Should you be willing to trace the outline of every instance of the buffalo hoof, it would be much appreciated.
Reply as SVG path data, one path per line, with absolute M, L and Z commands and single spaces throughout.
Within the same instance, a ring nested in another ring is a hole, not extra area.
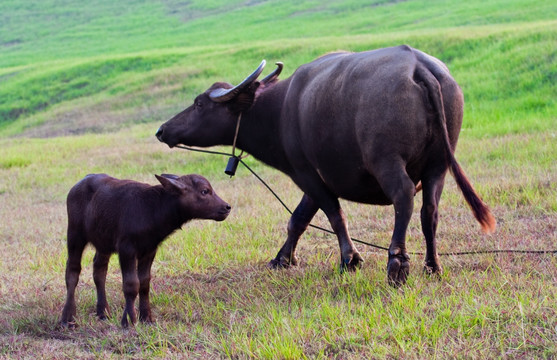
M 351 272 L 356 271 L 356 270 L 361 268 L 364 261 L 360 254 L 357 252 L 356 252 L 349 257 L 341 259 L 341 266 L 340 270 L 342 274 L 343 273 L 347 271 Z
M 399 254 L 395 255 L 389 255 L 388 265 L 387 266 L 388 280 L 390 285 L 394 287 L 399 287 L 405 284 L 409 273 L 409 258 L 407 254 Z
M 274 259 L 269 262 L 267 266 L 270 269 L 282 269 L 289 268 L 292 266 L 296 266 L 298 263 L 297 258 L 294 256 L 290 257 L 292 258 L 288 258 L 281 256 L 276 256 L 278 257 Z
M 424 273 L 425 274 L 433 276 L 440 276 L 443 270 L 441 266 L 438 262 L 435 262 L 430 264 L 426 262 L 423 269 Z

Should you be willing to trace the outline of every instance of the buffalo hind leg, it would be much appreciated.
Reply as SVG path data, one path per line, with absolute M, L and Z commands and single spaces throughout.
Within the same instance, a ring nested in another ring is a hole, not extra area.
M 410 221 L 413 209 L 413 202 L 416 191 L 416 187 L 402 166 L 398 170 L 395 169 L 389 172 L 383 172 L 382 176 L 379 180 L 384 192 L 391 200 L 393 204 L 395 212 L 395 220 L 394 229 L 389 250 L 389 256 L 387 270 L 389 283 L 394 286 L 398 286 L 402 285 L 406 282 L 409 272 L 409 257 L 407 253 L 405 242 L 407 228 Z
M 149 294 L 150 290 L 151 268 L 154 258 L 156 254 L 156 251 L 155 251 L 141 258 L 138 262 L 139 293 L 139 321 L 149 323 L 153 322 L 150 305 Z
M 76 304 L 75 301 L 75 290 L 78 283 L 81 270 L 81 260 L 84 249 L 87 242 L 83 238 L 80 231 L 75 231 L 71 230 L 68 230 L 67 243 L 68 257 L 66 265 L 65 278 L 67 292 L 67 296 L 61 319 L 61 325 L 65 327 L 75 327 Z
M 444 173 L 442 176 L 423 181 L 423 205 L 421 211 L 421 219 L 422 229 L 426 243 L 426 252 L 424 268 L 424 272 L 431 274 L 437 274 L 442 272 L 442 268 L 438 257 L 435 237 L 438 223 L 438 206 L 444 185 Z
M 304 195 L 302 199 L 290 218 L 288 226 L 288 236 L 286 241 L 275 258 L 269 262 L 268 267 L 271 268 L 285 268 L 293 265 L 297 265 L 297 260 L 295 255 L 295 251 L 299 238 L 305 231 L 319 208 L 309 196 Z
M 110 258 L 111 254 L 102 254 L 97 251 L 94 257 L 93 262 L 93 277 L 97 292 L 97 316 L 102 320 L 108 319 L 106 318 L 110 316 L 110 310 L 108 306 L 106 295 L 105 287 L 108 265 Z

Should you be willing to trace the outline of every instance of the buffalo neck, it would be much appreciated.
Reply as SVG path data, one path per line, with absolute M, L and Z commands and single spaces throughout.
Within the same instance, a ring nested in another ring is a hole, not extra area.
M 287 173 L 290 167 L 287 160 L 282 144 L 282 136 L 280 130 L 280 122 L 282 111 L 284 93 L 287 87 L 287 81 L 282 81 L 261 93 L 255 104 L 248 110 L 242 114 L 241 122 L 237 140 L 237 147 L 245 151 L 266 164 Z

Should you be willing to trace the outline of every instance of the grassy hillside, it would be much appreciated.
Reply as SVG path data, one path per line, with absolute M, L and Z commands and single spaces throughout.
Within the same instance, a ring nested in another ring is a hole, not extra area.
M 78 6 L 70 2 L 62 6 L 57 2 L 24 2 L 12 0 L 0 3 L 0 83 L 0 135 L 50 136 L 88 131 L 106 131 L 137 122 L 162 121 L 178 110 L 214 80 L 238 81 L 264 57 L 271 62 L 280 60 L 286 63 L 285 77 L 301 64 L 325 52 L 340 49 L 356 51 L 406 43 L 430 53 L 446 62 L 465 91 L 467 105 L 464 127 L 479 136 L 516 132 L 546 130 L 554 125 L 556 112 L 557 42 L 557 5 L 549 1 L 522 2 L 518 1 L 472 2 L 446 1 L 433 3 L 417 1 L 396 2 L 378 1 L 371 5 L 364 1 L 296 2 L 292 1 L 234 2 L 120 2 L 96 1 Z
M 80 4 L 71 1 L 49 0 L 39 2 L 22 0 L 4 0 L 0 6 L 0 44 L 3 48 L 0 66 L 5 67 L 51 60 L 102 55 L 125 54 L 148 50 L 157 50 L 188 46 L 230 45 L 249 42 L 351 35 L 358 34 L 379 36 L 383 33 L 457 27 L 478 26 L 555 20 L 555 2 L 541 0 L 535 1 L 497 0 L 488 2 L 475 0 L 464 3 L 452 0 L 430 2 L 421 0 L 403 1 L 373 0 L 315 1 L 273 0 L 262 1 L 228 0 L 213 1 L 195 0 L 191 1 L 167 0 L 147 2 L 135 0 L 118 1 L 98 0 Z

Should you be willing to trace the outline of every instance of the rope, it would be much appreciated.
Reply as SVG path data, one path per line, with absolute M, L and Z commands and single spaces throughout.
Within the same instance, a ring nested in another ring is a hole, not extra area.
M 239 131 L 242 114 L 241 111 L 238 117 L 235 131 L 235 135 L 233 140 L 232 155 L 234 157 L 236 157 L 235 152 L 236 148 L 236 144 Z M 239 157 L 240 158 L 242 157 L 243 151 L 242 152 Z
M 531 254 L 552 254 L 557 255 L 557 249 L 551 250 L 529 250 L 507 249 L 485 249 L 483 250 L 478 250 L 458 252 L 452 252 L 438 253 L 439 256 L 462 256 L 467 255 L 490 254 L 508 253 Z M 243 166 L 251 172 L 269 191 L 274 196 L 290 215 L 294 214 L 290 209 L 282 200 L 276 192 L 253 170 L 243 161 L 241 157 L 237 157 Z M 230 156 L 231 154 L 220 152 L 193 148 L 181 145 L 176 145 L 176 147 L 187 150 L 197 152 L 220 155 L 226 156 Z M 378 249 L 388 251 L 388 248 L 351 237 L 352 241 Z M 310 223 L 309 226 L 315 229 L 317 229 L 330 234 L 336 235 L 333 231 Z M 407 252 L 411 255 L 425 255 L 425 252 Z M 237 128 L 239 128 L 239 123 L 240 119 L 239 118 Z

